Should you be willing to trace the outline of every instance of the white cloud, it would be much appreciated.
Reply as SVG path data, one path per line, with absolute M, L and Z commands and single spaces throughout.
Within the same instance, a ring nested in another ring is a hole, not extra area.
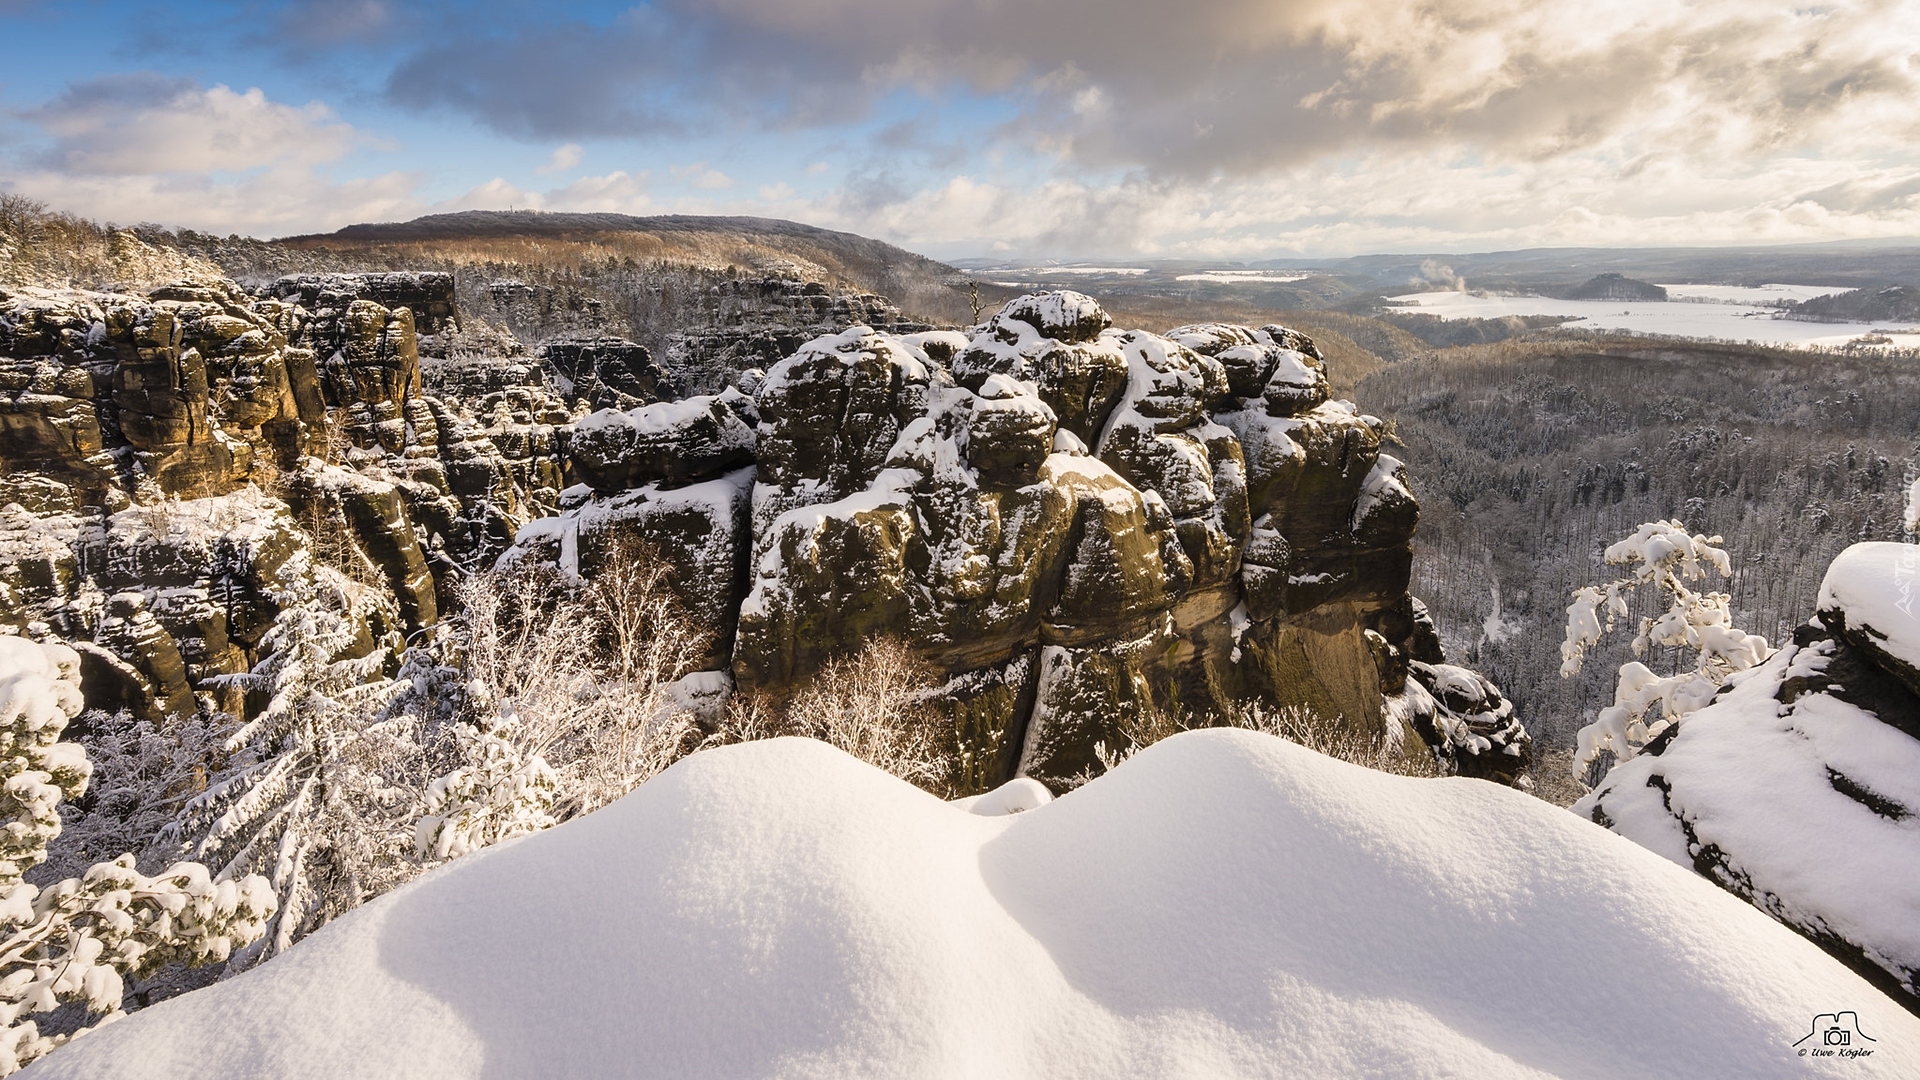
M 555 211 L 595 211 L 639 213 L 653 207 L 647 187 L 648 173 L 616 171 L 605 175 L 583 177 L 563 186 L 542 191 L 523 188 L 497 177 L 434 206 L 434 210 L 495 209 L 531 209 Z
M 335 161 L 371 141 L 340 121 L 321 102 L 292 106 L 269 100 L 258 87 L 238 92 L 223 84 L 202 89 L 189 82 L 149 74 L 101 78 L 76 85 L 50 103 L 22 115 L 52 138 L 41 158 L 42 164 L 70 174 L 122 176 L 241 172 L 264 167 L 309 166 Z
M 758 193 L 761 199 L 770 202 L 783 202 L 791 199 L 796 193 L 795 189 L 783 181 L 768 185 L 763 185 L 758 188 Z
M 955 257 L 992 251 L 1034 256 L 1247 258 L 1294 252 L 1316 257 L 1383 251 L 1458 251 L 1565 245 L 1626 246 L 1759 244 L 1920 234 L 1920 168 L 1881 169 L 1871 163 L 1796 156 L 1707 166 L 1681 159 L 1657 159 L 1623 182 L 1618 176 L 1632 156 L 1610 143 L 1585 153 L 1524 163 L 1485 163 L 1439 151 L 1398 148 L 1241 179 L 1153 179 L 1143 174 L 1101 184 L 1065 179 L 1033 184 L 960 176 L 876 206 L 843 195 L 811 203 L 808 220 L 878 236 L 938 256 Z M 1835 185 L 1837 175 L 1859 177 L 1853 184 Z
M 729 188 L 733 185 L 733 179 L 724 173 L 712 168 L 704 160 L 683 166 L 671 166 L 670 174 L 690 187 L 703 190 L 721 190 Z
M 543 175 L 569 170 L 577 166 L 583 159 L 584 153 L 580 143 L 567 143 L 555 149 L 545 164 L 534 170 Z
M 416 192 L 423 177 L 413 172 L 389 172 L 366 178 L 334 180 L 297 166 L 269 168 L 224 182 L 205 175 L 167 174 L 101 176 L 34 170 L 0 180 L 0 189 L 22 194 L 86 217 L 125 224 L 148 221 L 220 234 L 236 233 L 266 237 L 331 230 L 352 223 L 404 219 L 424 211 Z

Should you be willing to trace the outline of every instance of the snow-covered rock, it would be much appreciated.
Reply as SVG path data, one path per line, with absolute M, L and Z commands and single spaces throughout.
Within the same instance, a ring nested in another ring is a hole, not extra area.
M 1854 544 L 1831 563 L 1818 597 L 1821 620 L 1855 647 L 1872 655 L 1878 665 L 1897 677 L 1916 693 L 1920 694 L 1920 582 L 1920 545 L 1881 542 Z
M 1851 547 L 1834 561 L 1822 590 L 1820 615 L 1762 665 L 1735 675 L 1714 702 L 1683 717 L 1631 759 L 1617 765 L 1574 809 L 1684 866 L 1688 866 L 1795 928 L 1920 1013 L 1920 698 L 1906 681 L 1913 669 L 1898 654 L 1915 643 L 1897 589 L 1920 548 L 1870 542 Z
M 1268 735 L 1219 729 L 1172 737 L 1070 795 L 1005 816 L 949 805 L 816 742 L 776 740 L 696 754 L 606 810 L 469 857 L 347 915 L 259 970 L 148 1009 L 50 1055 L 28 1077 L 239 1077 L 1111 1077 L 1115 1076 L 1690 1077 L 1912 1076 L 1920 1059 L 1920 1022 L 1812 946 L 1734 898 L 1639 847 L 1529 797 L 1485 783 L 1396 777 L 1337 762 Z M 1796 1057 L 1815 1016 L 1853 1011 L 1865 1057 Z

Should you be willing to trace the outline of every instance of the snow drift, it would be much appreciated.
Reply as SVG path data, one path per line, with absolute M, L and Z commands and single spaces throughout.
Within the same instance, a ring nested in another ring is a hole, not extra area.
M 1219 730 L 1176 735 L 1074 793 L 1015 815 L 985 816 L 940 801 L 821 744 L 788 738 L 699 753 L 592 816 L 464 859 L 339 920 L 270 964 L 230 982 L 161 1004 L 74 1044 L 35 1066 L 35 1077 L 1006 1076 L 1911 1076 L 1920 1052 L 1920 1022 L 1813 946 L 1720 889 L 1635 844 L 1520 793 L 1471 779 L 1421 780 L 1368 772 L 1263 734 Z M 1814 1016 L 1852 1009 L 1874 1053 L 1848 1059 L 1796 1057 Z

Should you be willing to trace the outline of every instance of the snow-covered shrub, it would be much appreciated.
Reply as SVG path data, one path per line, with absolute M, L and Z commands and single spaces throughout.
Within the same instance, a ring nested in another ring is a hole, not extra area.
M 1562 677 L 1577 675 L 1589 650 L 1629 612 L 1629 598 L 1644 586 L 1652 585 L 1667 605 L 1660 615 L 1643 617 L 1631 646 L 1634 656 L 1644 656 L 1653 645 L 1692 651 L 1693 666 L 1664 677 L 1636 659 L 1620 667 L 1614 704 L 1600 711 L 1593 723 L 1581 728 L 1572 767 L 1575 775 L 1582 775 L 1603 750 L 1622 760 L 1629 759 L 1671 723 L 1710 702 L 1731 674 L 1757 666 L 1771 653 L 1766 638 L 1733 627 L 1728 594 L 1696 591 L 1687 583 L 1702 580 L 1711 568 L 1724 578 L 1731 576 L 1731 562 L 1718 536 L 1691 535 L 1681 521 L 1673 520 L 1644 523 L 1634 534 L 1605 549 L 1606 563 L 1630 568 L 1628 575 L 1603 585 L 1582 587 L 1574 592 L 1562 652 Z
M 462 764 L 432 782 L 426 794 L 425 812 L 416 825 L 415 846 L 418 857 L 439 861 L 463 855 L 496 842 L 547 828 L 558 822 L 552 813 L 559 785 L 555 771 L 537 754 L 531 754 L 513 740 L 515 717 L 507 717 L 494 725 L 460 724 L 449 729 L 455 755 Z
M 262 935 L 276 905 L 266 880 L 256 876 L 215 879 L 200 863 L 178 862 L 152 877 L 140 873 L 130 852 L 42 888 L 23 880 L 24 873 L 46 857 L 48 844 L 60 834 L 59 802 L 83 794 L 90 774 L 85 752 L 77 743 L 59 741 L 68 721 L 81 711 L 77 654 L 63 645 L 0 636 L 0 794 L 8 819 L 0 829 L 0 1042 L 0 1075 L 12 1072 L 82 1032 L 43 1036 L 32 1016 L 54 1010 L 64 1002 L 80 1002 L 101 1024 L 120 1015 L 126 980 L 177 962 L 216 962 Z
M 415 835 L 416 848 L 425 858 L 447 858 L 596 809 L 622 796 L 701 744 L 703 735 L 674 690 L 698 662 L 708 643 L 667 587 L 671 568 L 648 549 L 620 549 L 587 581 L 569 581 L 528 564 L 468 578 L 456 588 L 457 611 L 440 645 L 446 656 L 433 678 L 458 680 L 442 698 L 458 697 L 458 723 L 437 727 L 431 751 L 446 768 L 433 782 Z
M 931 792 L 948 798 L 955 783 L 951 733 L 927 698 L 938 682 L 935 672 L 902 641 L 888 636 L 871 639 L 858 653 L 828 662 L 790 699 L 782 703 L 760 694 L 737 694 L 729 700 L 719 738 L 727 743 L 794 734 L 815 738 Z
M 173 717 L 163 723 L 135 718 L 124 710 L 111 714 L 96 710 L 82 716 L 87 732 L 83 741 L 92 771 L 85 808 L 69 803 L 62 806 L 63 827 L 58 840 L 49 847 L 47 858 L 30 875 L 37 883 L 82 875 L 92 864 L 131 852 L 142 869 L 153 870 L 171 861 L 175 851 L 161 848 L 154 841 L 186 801 L 206 787 L 212 765 L 226 756 L 222 745 L 234 722 L 223 714 Z
M 228 763 L 161 833 L 160 842 L 176 844 L 184 855 L 213 865 L 220 880 L 261 871 L 279 900 L 269 935 L 232 958 L 229 968 L 242 969 L 285 950 L 299 936 L 417 873 L 409 858 L 413 812 L 421 785 L 420 749 L 408 722 L 386 717 L 384 707 L 403 687 L 380 674 L 391 653 L 377 646 L 355 657 L 366 644 L 353 611 L 354 586 L 335 571 L 317 568 L 276 597 L 282 609 L 261 643 L 265 656 L 250 672 L 227 680 L 268 697 L 264 709 L 225 739 Z

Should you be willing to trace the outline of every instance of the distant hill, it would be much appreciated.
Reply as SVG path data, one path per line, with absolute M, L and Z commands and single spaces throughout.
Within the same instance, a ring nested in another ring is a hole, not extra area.
M 1889 240 L 1715 248 L 1545 248 L 1473 253 L 1444 252 L 1365 255 L 1338 260 L 1293 258 L 1262 260 L 1245 265 L 1276 270 L 1311 270 L 1373 280 L 1382 288 L 1396 288 L 1425 279 L 1438 264 L 1468 281 L 1471 287 L 1505 291 L 1537 290 L 1576 285 L 1602 273 L 1617 273 L 1644 281 L 1755 285 L 1774 283 L 1868 287 L 1895 281 L 1920 281 L 1920 237 Z
M 1668 294 L 1665 288 L 1616 273 L 1610 272 L 1598 275 L 1563 294 L 1564 298 L 1577 300 L 1634 301 L 1667 301 Z
M 1893 285 L 1881 288 L 1871 288 L 1812 298 L 1797 305 L 1787 314 L 1789 318 L 1818 322 L 1920 322 L 1920 288 L 1908 285 Z
M 269 242 L 276 249 L 351 260 L 521 264 L 553 270 L 573 270 L 606 261 L 677 262 L 708 269 L 735 267 L 748 273 L 791 272 L 801 277 L 887 296 L 907 311 L 930 321 L 951 322 L 969 318 L 966 279 L 954 268 L 880 240 L 780 219 L 739 216 L 633 215 L 609 213 L 557 213 L 522 211 L 469 211 L 425 216 L 404 222 L 355 224 L 331 233 L 294 236 Z

